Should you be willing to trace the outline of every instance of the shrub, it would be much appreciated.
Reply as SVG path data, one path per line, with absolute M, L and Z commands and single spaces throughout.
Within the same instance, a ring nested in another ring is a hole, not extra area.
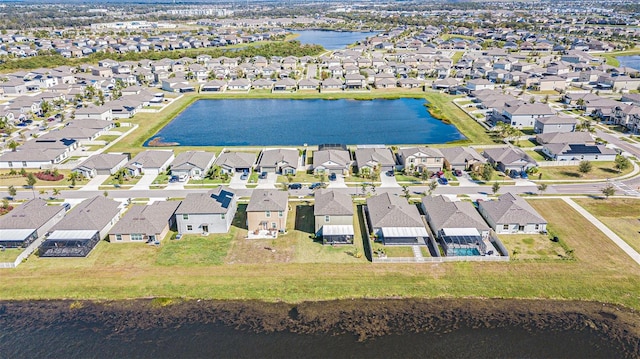
M 47 170 L 48 171 L 42 172 L 38 172 L 34 175 L 40 180 L 45 181 L 59 181 L 63 179 L 64 175 Z

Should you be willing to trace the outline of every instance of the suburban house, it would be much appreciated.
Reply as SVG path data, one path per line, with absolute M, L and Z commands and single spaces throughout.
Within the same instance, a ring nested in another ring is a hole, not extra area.
M 555 132 L 539 134 L 536 136 L 536 140 L 539 144 L 543 145 L 548 144 L 562 144 L 566 143 L 579 144 L 595 144 L 595 140 L 590 133 L 586 132 L 578 131 L 580 132 L 569 132 L 565 133 L 559 132 Z
M 352 244 L 354 239 L 353 217 L 354 211 L 351 196 L 345 193 L 326 189 L 315 192 L 314 214 L 315 220 L 315 232 L 316 236 L 321 237 L 324 244 Z
M 406 199 L 389 193 L 385 193 L 379 195 L 367 198 L 366 203 L 366 207 L 367 219 L 370 231 L 376 236 L 377 240 L 386 245 L 390 244 L 407 245 L 423 245 L 428 237 L 428 233 L 425 227 L 417 207 L 408 203 Z
M 295 174 L 300 163 L 299 153 L 297 149 L 264 149 L 261 153 L 258 159 L 257 168 L 259 172 L 270 172 L 284 175 L 291 174 Z
M 215 165 L 220 167 L 221 171 L 224 173 L 232 174 L 236 172 L 250 172 L 256 162 L 257 157 L 255 153 L 245 152 L 222 152 L 214 162 Z
M 189 193 L 180 205 L 176 211 L 176 220 L 178 233 L 183 234 L 188 234 L 193 233 L 198 234 L 221 233 L 227 233 L 229 230 L 237 209 L 237 201 L 238 197 L 233 191 L 226 187 L 220 186 L 206 193 Z
M 348 175 L 350 173 L 352 162 L 349 151 L 344 149 L 324 149 L 313 152 L 313 168 L 314 174 L 327 173 L 332 173 L 344 175 Z
M 402 148 L 398 149 L 398 155 L 399 163 L 401 164 L 405 171 L 418 172 L 429 171 L 436 172 L 442 170 L 444 162 L 444 157 L 442 153 L 439 149 L 424 147 L 414 147 L 410 148 Z
M 394 170 L 396 165 L 392 151 L 390 149 L 383 147 L 359 147 L 354 152 L 356 164 L 359 172 L 363 172 L 363 168 L 373 172 L 375 168 L 381 171 L 387 171 Z
M 555 115 L 556 113 L 548 104 L 536 103 L 532 104 L 528 103 L 524 103 L 520 101 L 510 102 L 505 104 L 502 115 L 506 118 L 508 123 L 518 129 L 534 127 L 535 120 L 542 117 L 547 117 Z
M 488 238 L 489 234 L 489 227 L 477 211 L 471 202 L 463 201 L 458 201 L 454 202 L 444 196 L 425 196 L 422 201 L 422 206 L 428 223 L 432 231 L 441 244 L 446 256 L 474 255 L 483 255 L 487 253 L 487 246 L 484 240 Z
M 69 153 L 68 147 L 58 146 L 52 148 L 47 146 L 33 146 L 27 149 L 24 145 L 19 147 L 17 151 L 6 152 L 0 155 L 0 168 L 7 169 L 33 168 L 38 169 L 47 167 L 53 164 L 58 164 L 68 157 Z
M 110 243 L 130 243 L 134 242 L 155 244 L 162 240 L 167 234 L 171 227 L 175 226 L 175 219 L 174 214 L 180 203 L 179 201 L 157 201 L 149 205 L 133 205 L 113 227 L 109 232 L 108 238 Z
M 563 132 L 561 133 L 571 132 L 575 131 L 576 126 L 578 123 L 577 119 L 567 116 L 550 116 L 548 117 L 542 117 L 535 120 L 534 128 L 534 132 L 543 134 L 546 133 Z
M 552 144 L 545 144 L 543 147 L 542 152 L 554 161 L 579 161 L 583 160 L 596 161 L 614 161 L 616 157 L 617 153 L 614 149 L 608 148 L 604 145 L 577 144 L 563 143 L 556 143 Z
M 174 157 L 173 151 L 169 150 L 149 150 L 141 152 L 137 155 L 125 165 L 129 175 L 135 177 L 144 174 L 152 174 L 157 175 L 166 170 Z
M 98 175 L 113 175 L 128 162 L 128 156 L 124 154 L 106 154 L 103 153 L 94 155 L 82 162 L 76 167 L 71 170 L 87 178 L 92 178 Z
M 38 238 L 46 234 L 52 226 L 59 222 L 64 217 L 65 209 L 63 206 L 49 206 L 46 201 L 39 198 L 34 198 L 15 208 L 10 212 L 0 217 L 0 247 L 10 248 L 27 247 Z
M 547 222 L 529 203 L 519 196 L 511 193 L 507 193 L 502 195 L 496 200 L 478 202 L 479 210 L 482 215 L 494 231 L 499 234 L 520 233 L 545 233 Z
M 443 154 L 444 160 L 444 168 L 451 170 L 459 170 L 463 171 L 468 170 L 474 170 L 487 162 L 487 159 L 481 155 L 471 147 L 463 147 L 460 146 L 456 147 L 443 148 L 439 150 Z
M 248 238 L 276 238 L 279 232 L 286 232 L 288 209 L 288 192 L 271 189 L 255 189 L 252 193 L 246 209 L 248 234 Z
M 70 210 L 62 220 L 52 227 L 47 238 L 39 248 L 39 255 L 43 257 L 86 257 L 99 241 L 106 236 L 109 230 L 117 221 L 121 212 L 121 203 L 107 198 L 103 196 L 97 196 L 85 200 Z
M 171 164 L 171 176 L 180 176 L 184 175 L 188 178 L 200 178 L 206 175 L 207 170 L 211 167 L 215 159 L 215 154 L 211 152 L 199 151 L 189 151 L 178 154 Z
M 501 171 L 506 172 L 511 170 L 524 171 L 537 166 L 537 162 L 521 149 L 516 147 L 502 147 L 498 148 L 487 148 L 482 154 L 492 166 Z

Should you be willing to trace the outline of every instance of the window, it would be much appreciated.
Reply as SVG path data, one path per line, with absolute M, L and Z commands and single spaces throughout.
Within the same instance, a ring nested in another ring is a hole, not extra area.
M 277 224 L 274 222 L 270 223 L 272 224 L 272 228 L 275 229 L 277 229 Z
M 221 219 L 224 220 L 225 219 L 225 215 L 223 212 L 221 215 Z
M 120 234 L 116 234 L 115 237 L 116 241 L 122 241 L 122 235 Z
M 193 229 L 192 225 L 187 225 L 187 231 L 192 231 Z
M 266 211 L 265 214 L 265 215 L 268 219 L 271 215 L 271 212 L 270 211 Z
M 143 240 L 143 236 L 142 234 L 138 234 L 134 233 L 135 234 L 131 234 L 131 240 L 134 241 L 141 241 Z
M 187 214 L 183 214 L 183 220 L 188 220 L 189 219 L 189 215 Z
M 22 165 L 23 167 L 27 167 L 27 162 L 26 161 L 22 161 Z
M 535 230 L 538 231 L 540 227 L 540 225 L 539 224 L 535 224 Z
M 13 167 L 13 164 L 10 160 L 8 163 L 8 167 L 11 167 L 9 168 Z
M 525 227 L 523 225 L 519 225 L 518 227 L 518 231 L 524 231 Z
M 278 215 L 279 217 L 283 217 L 283 211 L 279 211 Z
M 328 215 L 325 216 L 325 221 L 326 223 L 330 222 L 330 216 Z
M 504 224 L 503 226 L 503 230 L 508 230 L 509 229 L 509 225 L 508 224 Z

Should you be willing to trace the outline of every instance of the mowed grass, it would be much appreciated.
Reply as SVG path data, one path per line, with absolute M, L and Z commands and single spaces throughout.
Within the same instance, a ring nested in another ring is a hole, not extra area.
M 235 237 L 236 228 L 232 228 L 228 234 L 212 234 L 208 236 L 188 235 L 183 236 L 180 240 L 173 240 L 165 241 L 156 259 L 155 264 L 162 266 L 197 266 L 218 265 L 223 264 L 225 258 Z
M 640 253 L 640 200 L 632 198 L 611 198 L 606 200 L 586 198 L 577 198 L 573 200 L 595 216 L 633 248 Z
M 584 180 L 597 179 L 604 179 L 622 176 L 629 173 L 633 170 L 632 166 L 620 172 L 614 169 L 614 162 L 610 161 L 606 161 L 602 162 L 592 162 L 592 170 L 587 173 L 580 173 L 577 166 L 540 167 L 538 173 L 542 173 L 542 180 L 571 180 L 580 179 Z
M 24 248 L 6 248 L 2 250 L 0 248 L 0 262 L 13 262 L 17 259 L 18 255 L 23 252 Z
M 561 238 L 574 252 L 575 260 L 537 261 L 516 260 L 505 263 L 478 263 L 474 262 L 403 264 L 356 262 L 340 262 L 342 257 L 349 258 L 348 254 L 339 252 L 340 259 L 330 263 L 304 263 L 297 261 L 298 249 L 293 247 L 290 261 L 246 260 L 246 254 L 236 245 L 251 242 L 240 238 L 245 230 L 237 226 L 236 235 L 223 265 L 185 265 L 158 266 L 155 259 L 168 243 L 166 238 L 160 246 L 117 245 L 101 242 L 87 258 L 77 259 L 61 258 L 57 259 L 32 257 L 18 268 L 1 272 L 0 299 L 43 299 L 60 298 L 83 299 L 121 299 L 143 297 L 166 297 L 256 300 L 293 302 L 366 297 L 420 297 L 538 298 L 603 301 L 640 309 L 640 267 L 594 226 L 560 199 L 536 199 L 529 202 L 548 221 L 550 231 Z M 291 231 L 272 243 L 286 243 L 297 232 Z M 273 252 L 256 245 L 256 259 Z M 308 232 L 300 231 L 311 243 Z M 245 261 L 230 262 L 234 257 Z M 242 215 L 235 223 L 242 223 Z M 271 239 L 263 244 L 270 245 Z
M 566 251 L 558 242 L 551 242 L 549 235 L 533 234 L 510 234 L 506 235 L 499 235 L 500 241 L 509 249 L 512 260 L 555 260 L 568 258 Z

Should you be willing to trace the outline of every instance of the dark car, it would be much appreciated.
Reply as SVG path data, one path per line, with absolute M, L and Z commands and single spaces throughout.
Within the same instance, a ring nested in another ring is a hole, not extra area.
M 462 174 L 463 174 L 461 170 L 455 170 L 454 173 L 454 175 L 458 177 L 462 176 Z
M 329 180 L 331 181 L 335 181 L 337 179 L 337 175 L 335 173 L 331 173 L 329 176 Z
M 509 170 L 509 177 L 513 178 L 514 179 L 519 177 L 519 172 L 515 170 L 511 170 L 510 172 Z
M 444 177 L 440 177 L 438 180 L 439 184 L 443 185 L 447 185 L 448 184 L 448 180 Z
M 313 183 L 308 187 L 311 189 L 323 188 L 324 186 L 324 184 L 319 182 L 315 182 L 317 183 Z
M 171 176 L 169 180 L 169 183 L 173 183 L 178 182 L 179 179 L 178 176 Z
M 528 179 L 528 173 L 527 175 L 526 171 L 521 171 L 520 173 L 520 177 L 524 179 Z
M 259 176 L 260 179 L 266 179 L 267 177 L 267 172 L 262 172 Z
M 240 177 L 241 180 L 247 180 L 249 175 L 249 173 L 245 171 L 245 173 L 244 171 Z
M 288 185 L 289 189 L 301 189 L 302 187 L 303 186 L 299 183 L 292 183 Z
M 394 177 L 395 175 L 394 171 L 390 170 L 391 171 L 387 171 L 386 174 L 386 175 L 390 177 Z

